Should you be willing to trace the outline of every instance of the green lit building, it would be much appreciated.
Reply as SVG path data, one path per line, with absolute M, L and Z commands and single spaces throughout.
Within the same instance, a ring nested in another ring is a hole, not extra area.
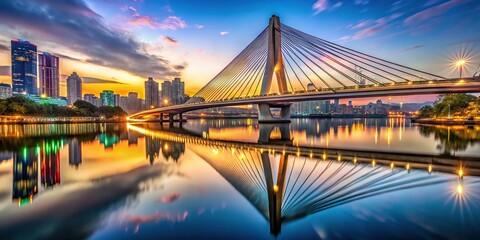
M 101 94 L 100 92 L 101 105 L 104 106 L 115 106 L 115 95 L 113 91 L 109 90 L 104 90 Z

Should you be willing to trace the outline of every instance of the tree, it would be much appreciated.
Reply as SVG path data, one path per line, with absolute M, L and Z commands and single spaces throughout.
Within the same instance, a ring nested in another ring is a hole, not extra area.
M 86 101 L 81 100 L 77 100 L 73 105 L 78 111 L 80 115 L 87 116 L 95 116 L 98 110 L 98 108 L 92 104 Z
M 464 116 L 466 108 L 468 107 L 470 102 L 473 102 L 477 100 L 477 97 L 473 95 L 461 93 L 462 94 L 442 94 L 438 96 L 438 100 L 435 103 L 433 107 L 433 112 L 436 117 L 442 116 L 446 116 L 450 113 L 451 115 L 455 115 Z
M 419 112 L 419 117 L 424 118 L 430 118 L 434 116 L 434 109 L 433 107 L 429 105 L 426 105 L 419 109 L 420 114 Z

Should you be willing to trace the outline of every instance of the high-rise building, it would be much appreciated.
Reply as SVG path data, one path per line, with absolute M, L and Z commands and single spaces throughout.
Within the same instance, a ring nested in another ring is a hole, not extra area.
M 169 81 L 165 81 L 161 84 L 162 90 L 161 88 L 162 94 L 161 92 L 162 98 L 162 105 L 168 105 L 172 104 L 172 83 Z
M 127 109 L 132 112 L 134 112 L 138 111 L 142 109 L 141 105 L 141 101 L 138 97 L 138 93 L 134 92 L 130 92 L 128 93 L 127 102 Z
M 150 77 L 149 77 L 147 81 L 145 81 L 145 96 L 146 108 L 155 108 L 160 106 L 159 103 L 159 98 L 158 94 L 159 90 L 159 84 Z
M 76 72 L 74 72 L 66 79 L 67 83 L 67 95 L 68 103 L 69 105 L 73 105 L 77 100 L 82 100 L 82 80 Z
M 77 138 L 73 138 L 68 144 L 69 152 L 69 164 L 78 167 L 82 162 L 82 147 L 81 143 Z
M 56 56 L 50 54 L 50 53 L 45 52 L 38 55 L 39 71 L 39 81 L 40 85 L 39 94 L 49 97 L 58 98 L 59 96 L 59 58 Z
M 104 106 L 115 106 L 115 95 L 113 91 L 109 90 L 104 90 L 101 94 L 100 92 L 101 105 Z
M 120 104 L 120 95 L 118 94 L 114 94 L 114 106 L 119 106 Z
M 95 96 L 94 94 L 84 94 L 83 99 L 85 101 L 93 104 L 93 100 Z
M 12 96 L 12 89 L 10 84 L 2 83 L 0 83 L 0 99 L 4 99 L 8 98 Z
M 174 79 L 171 84 L 171 104 L 175 105 L 177 104 L 181 104 L 185 102 L 185 86 L 184 82 L 181 81 L 180 78 L 174 78 Z M 162 91 L 163 89 L 163 84 L 162 86 Z
M 34 95 L 38 94 L 37 87 L 37 46 L 27 41 L 21 40 L 11 40 L 11 57 L 12 71 L 11 70 L 12 77 L 12 94 L 30 94 Z

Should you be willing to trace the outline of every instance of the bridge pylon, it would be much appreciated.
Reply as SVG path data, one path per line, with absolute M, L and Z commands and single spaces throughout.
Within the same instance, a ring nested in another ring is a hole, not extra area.
M 287 93 L 288 91 L 286 79 L 285 68 L 282 52 L 281 37 L 281 29 L 280 20 L 278 16 L 274 15 L 270 19 L 268 29 L 267 27 L 268 35 L 268 48 L 266 64 L 261 89 L 261 95 L 266 95 L 270 94 L 274 73 L 277 81 L 278 90 L 280 94 Z M 286 103 L 280 104 L 276 103 L 275 105 L 282 105 L 280 106 L 274 106 L 281 108 L 280 118 L 274 118 L 271 113 L 270 108 L 275 107 L 270 104 L 259 104 L 258 111 L 258 120 L 260 123 L 265 122 L 269 123 L 276 122 L 290 122 L 290 103 Z

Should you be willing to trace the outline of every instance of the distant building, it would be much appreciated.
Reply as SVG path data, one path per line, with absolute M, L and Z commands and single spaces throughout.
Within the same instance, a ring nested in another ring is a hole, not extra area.
M 149 77 L 147 81 L 145 81 L 145 102 L 146 108 L 155 108 L 160 106 L 159 101 L 159 84 L 150 77 Z
M 169 81 L 165 81 L 161 84 L 162 88 L 162 94 L 161 92 L 162 97 L 162 101 L 161 105 L 168 105 L 172 104 L 172 83 Z
M 39 94 L 43 96 L 58 98 L 59 96 L 59 58 L 46 52 L 38 55 L 39 71 L 39 81 L 40 85 Z
M 67 85 L 67 95 L 68 101 L 67 101 L 69 105 L 73 105 L 77 100 L 82 100 L 82 80 L 76 72 L 74 72 L 66 79 Z
M 119 106 L 120 104 L 120 95 L 118 94 L 114 94 L 114 106 Z
M 172 105 L 181 104 L 185 102 L 185 83 L 180 80 L 180 78 L 174 78 L 174 79 L 171 84 L 171 95 L 170 93 L 171 99 L 171 103 Z M 163 89 L 163 84 L 162 86 L 162 91 Z
M 127 110 L 131 111 L 129 112 L 134 112 L 138 111 L 142 109 L 142 104 L 141 99 L 138 98 L 138 93 L 134 92 L 129 92 L 127 98 Z
M 113 91 L 109 90 L 104 90 L 101 94 L 100 92 L 101 106 L 115 106 L 115 95 Z
M 8 98 L 12 96 L 12 89 L 10 84 L 2 83 L 0 83 L 0 99 L 4 99 Z
M 12 78 L 12 93 L 17 95 L 22 94 L 31 94 L 35 95 L 38 94 L 37 85 L 37 46 L 27 41 L 21 40 L 11 40 L 11 56 L 12 72 L 11 70 Z

